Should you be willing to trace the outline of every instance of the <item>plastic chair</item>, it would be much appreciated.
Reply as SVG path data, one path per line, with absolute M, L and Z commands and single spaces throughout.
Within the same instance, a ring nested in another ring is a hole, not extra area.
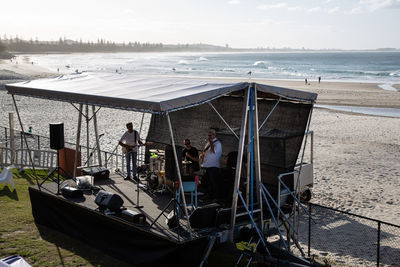
M 14 255 L 9 257 L 1 259 L 0 262 L 0 267 L 31 267 L 31 265 L 26 262 L 23 258 L 18 255 Z
M 183 190 L 186 193 L 190 193 L 191 195 L 191 202 L 189 203 L 187 203 L 187 205 L 192 207 L 192 209 L 193 211 L 196 207 L 197 209 L 197 193 L 198 177 L 196 177 L 196 181 L 188 181 L 182 182 Z M 180 200 L 181 194 L 180 189 L 181 191 L 181 187 L 177 183 L 176 198 L 177 202 L 180 204 L 181 204 Z M 178 215 L 179 213 L 179 207 L 178 209 Z
M 14 191 L 15 189 L 14 181 L 13 179 L 12 168 L 10 167 L 5 167 L 0 174 L 0 183 L 5 183 L 5 184 L 9 183 L 12 187 Z

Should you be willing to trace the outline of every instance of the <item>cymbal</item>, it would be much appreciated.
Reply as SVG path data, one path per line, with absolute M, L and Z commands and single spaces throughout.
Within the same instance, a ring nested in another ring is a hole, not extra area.
M 191 164 L 193 162 L 189 161 L 182 161 L 182 164 Z
M 151 153 L 155 153 L 159 154 L 160 153 L 164 153 L 164 150 L 156 149 L 149 149 L 150 154 Z

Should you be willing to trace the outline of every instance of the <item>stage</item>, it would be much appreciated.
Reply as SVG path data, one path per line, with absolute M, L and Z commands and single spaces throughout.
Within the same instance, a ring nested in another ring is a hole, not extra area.
M 126 181 L 119 175 L 114 174 L 109 179 L 95 180 L 95 186 L 107 192 L 118 194 L 124 201 L 123 208 L 144 214 L 146 218 L 146 224 L 136 224 L 122 219 L 114 214 L 107 215 L 99 210 L 95 200 L 97 191 L 85 190 L 83 196 L 76 198 L 66 197 L 61 194 L 57 195 L 57 183 L 51 182 L 42 184 L 41 190 L 36 186 L 29 187 L 29 191 L 32 204 L 32 212 L 36 223 L 49 227 L 85 242 L 90 245 L 100 249 L 115 257 L 135 265 L 153 265 L 157 264 L 168 265 L 184 264 L 186 266 L 198 266 L 204 256 L 209 240 L 209 233 L 202 231 L 203 235 L 193 230 L 191 239 L 186 227 L 187 219 L 179 219 L 181 227 L 170 229 L 166 223 L 166 217 L 162 216 L 150 228 L 150 226 L 172 199 L 172 194 L 167 191 L 163 193 L 152 193 L 142 188 L 139 192 L 139 205 L 143 208 L 137 208 L 137 183 L 130 180 Z M 73 185 L 75 181 L 65 180 L 62 185 L 69 184 Z M 171 204 L 164 214 L 167 215 L 175 205 Z

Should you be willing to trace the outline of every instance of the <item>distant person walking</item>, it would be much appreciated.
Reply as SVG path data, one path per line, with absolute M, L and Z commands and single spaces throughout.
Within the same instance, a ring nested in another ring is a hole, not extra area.
M 306 77 L 305 79 L 305 85 L 309 84 L 308 83 L 308 81 Z
M 319 76 L 318 79 L 318 83 L 322 82 L 321 81 L 321 76 Z

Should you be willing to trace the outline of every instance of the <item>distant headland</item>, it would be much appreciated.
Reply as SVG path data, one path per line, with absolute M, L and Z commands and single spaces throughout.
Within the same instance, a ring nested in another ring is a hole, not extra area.
M 228 45 L 222 46 L 201 43 L 195 44 L 178 44 L 146 43 L 137 42 L 119 43 L 103 39 L 99 39 L 95 42 L 91 41 L 73 40 L 61 38 L 57 41 L 47 41 L 35 39 L 25 40 L 17 37 L 13 38 L 0 37 L 0 59 L 7 59 L 12 57 L 12 54 L 25 53 L 105 53 L 128 52 L 309 52 L 318 51 L 322 52 L 337 51 L 351 51 L 340 49 L 323 49 L 291 48 L 287 47 L 279 48 L 270 47 L 246 48 L 233 48 Z M 400 49 L 394 48 L 380 48 L 371 50 L 350 50 L 353 51 L 400 51 Z

